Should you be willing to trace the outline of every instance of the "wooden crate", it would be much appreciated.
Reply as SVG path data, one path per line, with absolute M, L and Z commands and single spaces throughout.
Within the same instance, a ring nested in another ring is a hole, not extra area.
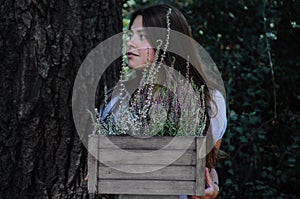
M 128 136 L 114 136 L 108 137 L 100 135 L 90 135 L 88 147 L 89 148 L 88 169 L 89 176 L 88 187 L 89 193 L 104 194 L 118 194 L 141 195 L 203 195 L 205 186 L 205 158 L 200 158 L 200 150 L 204 150 L 202 146 L 204 138 L 194 137 L 165 137 L 139 138 Z M 149 158 L 149 154 L 155 154 L 151 158 Z M 171 162 L 167 159 L 172 159 L 174 157 L 174 161 Z M 130 153 L 130 156 L 125 155 Z

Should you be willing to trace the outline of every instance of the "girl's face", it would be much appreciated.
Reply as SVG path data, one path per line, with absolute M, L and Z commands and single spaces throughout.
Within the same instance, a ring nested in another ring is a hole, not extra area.
M 143 31 L 142 16 L 138 15 L 134 20 L 130 30 L 128 34 L 129 38 L 127 45 L 128 66 L 132 69 L 142 69 L 146 66 L 147 62 L 150 64 L 153 62 L 155 55 L 155 51 L 147 40 L 146 37 L 144 30 Z

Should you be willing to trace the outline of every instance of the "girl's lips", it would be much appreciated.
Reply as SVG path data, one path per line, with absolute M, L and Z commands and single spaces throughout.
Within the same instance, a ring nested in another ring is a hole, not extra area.
M 131 52 L 127 52 L 127 54 L 128 58 L 132 58 L 138 56 L 137 54 Z

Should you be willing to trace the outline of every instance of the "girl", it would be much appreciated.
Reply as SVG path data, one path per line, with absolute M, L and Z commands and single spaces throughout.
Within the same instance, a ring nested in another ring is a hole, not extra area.
M 199 198 L 204 199 L 215 198 L 218 194 L 219 189 L 218 184 L 218 177 L 215 169 L 218 151 L 221 143 L 221 139 L 225 131 L 227 122 L 226 117 L 226 109 L 224 97 L 225 95 L 221 79 L 213 70 L 209 70 L 209 66 L 205 65 L 207 56 L 206 53 L 203 60 L 203 52 L 193 46 L 192 43 L 181 41 L 169 34 L 168 29 L 177 31 L 187 36 L 191 37 L 190 30 L 185 18 L 179 10 L 169 5 L 157 5 L 137 10 L 132 14 L 129 26 L 129 31 L 126 52 L 128 60 L 128 67 L 140 74 L 145 70 L 149 72 L 154 67 L 160 68 L 158 62 L 160 59 L 164 66 L 161 70 L 154 70 L 157 80 L 161 82 L 168 73 L 168 67 L 172 66 L 178 72 L 192 81 L 197 88 L 203 86 L 205 95 L 204 95 L 206 123 L 204 131 L 208 137 L 212 138 L 213 146 L 206 158 L 206 181 L 205 196 L 180 196 L 180 199 L 189 198 Z M 146 87 L 130 96 L 135 99 L 138 94 L 140 97 L 138 102 L 132 102 L 131 105 L 138 104 L 143 100 L 147 101 L 149 94 L 148 90 L 152 92 L 151 105 L 155 101 L 159 101 L 160 95 L 155 95 L 165 89 L 161 86 L 158 86 L 154 84 L 154 87 Z M 112 108 L 118 103 L 110 104 L 116 98 L 111 98 L 108 104 L 110 106 L 109 110 L 102 106 L 100 109 L 100 116 L 102 120 L 106 120 L 110 114 L 114 112 L 114 117 L 121 117 L 119 110 Z M 162 35 L 161 33 L 152 34 L 146 27 L 151 27 L 164 28 L 156 31 L 164 31 L 163 35 L 167 36 L 166 42 L 158 47 L 158 42 L 163 40 L 156 35 Z M 187 52 L 186 59 L 162 48 L 168 44 L 171 46 Z M 168 107 L 171 109 L 177 108 L 179 102 L 175 100 L 173 95 L 168 95 L 173 92 L 166 91 L 167 95 L 171 100 L 161 100 L 172 104 Z M 176 120 L 184 110 L 180 110 L 177 116 L 171 115 L 168 111 L 167 116 L 167 120 L 171 120 L 171 123 L 178 127 L 178 120 Z M 192 64 L 187 64 L 187 58 L 193 60 Z M 123 94 L 123 99 L 131 95 L 127 94 Z M 148 105 L 144 102 L 143 106 L 137 105 L 139 107 L 144 107 Z

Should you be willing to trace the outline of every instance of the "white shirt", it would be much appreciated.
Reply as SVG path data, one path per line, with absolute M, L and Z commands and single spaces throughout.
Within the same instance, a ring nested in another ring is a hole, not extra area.
M 212 108 L 210 115 L 211 116 L 210 121 L 210 126 L 212 133 L 214 141 L 215 142 L 216 142 L 222 138 L 225 132 L 227 125 L 226 108 L 226 104 L 224 98 L 220 92 L 216 90 L 217 91 L 212 91 L 212 99 L 214 100 L 215 104 L 212 101 L 211 104 L 211 110 Z

